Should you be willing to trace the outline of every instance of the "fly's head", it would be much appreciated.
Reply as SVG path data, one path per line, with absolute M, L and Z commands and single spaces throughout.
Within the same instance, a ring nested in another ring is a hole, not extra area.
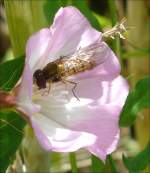
M 42 70 L 39 69 L 35 71 L 33 75 L 33 80 L 39 88 L 39 89 L 43 89 L 46 88 L 46 79 Z

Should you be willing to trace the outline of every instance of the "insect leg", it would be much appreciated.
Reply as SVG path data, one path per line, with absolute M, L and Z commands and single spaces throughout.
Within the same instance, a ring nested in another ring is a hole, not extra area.
M 51 85 L 52 81 L 51 80 L 47 80 L 48 85 L 48 89 L 46 88 L 47 89 L 43 91 L 42 96 L 45 96 L 49 94 L 50 93 Z
M 48 86 L 49 84 L 48 90 L 48 94 L 50 92 L 51 86 L 52 81 L 50 80 L 48 80 Z
M 75 98 L 77 98 L 77 100 L 79 100 L 80 102 L 80 100 L 75 93 L 75 90 L 77 86 L 77 83 L 69 80 L 67 80 L 63 78 L 62 77 L 62 82 L 66 83 L 70 83 L 74 85 L 72 89 L 72 92 Z

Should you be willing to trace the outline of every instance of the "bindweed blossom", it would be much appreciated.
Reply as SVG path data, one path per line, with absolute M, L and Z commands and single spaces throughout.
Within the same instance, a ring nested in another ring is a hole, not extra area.
M 83 15 L 74 7 L 66 7 L 64 8 L 60 8 L 55 16 L 54 21 L 51 27 L 42 29 L 30 37 L 26 46 L 26 57 L 25 66 L 17 98 L 17 106 L 19 110 L 25 113 L 29 120 L 31 125 L 34 130 L 35 134 L 43 148 L 49 151 L 64 152 L 72 152 L 84 147 L 103 160 L 105 160 L 107 155 L 111 153 L 116 149 L 119 139 L 119 128 L 118 123 L 119 115 L 123 106 L 128 93 L 128 85 L 124 79 L 120 75 L 120 65 L 118 59 L 112 51 L 102 39 L 103 34 L 94 29 Z M 72 85 L 69 83 L 58 82 L 52 83 L 49 93 L 43 95 L 43 89 L 39 90 L 33 80 L 33 74 L 38 69 L 43 69 L 48 63 L 56 60 L 63 56 L 75 58 L 79 54 L 80 57 L 88 57 L 88 60 L 94 61 L 96 65 L 93 69 L 70 76 L 67 79 L 77 83 L 75 92 L 79 100 L 72 94 Z

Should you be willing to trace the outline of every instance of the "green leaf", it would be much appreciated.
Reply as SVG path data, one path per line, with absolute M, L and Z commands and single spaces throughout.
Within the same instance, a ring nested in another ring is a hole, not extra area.
M 117 171 L 116 164 L 111 155 L 108 155 L 105 161 L 105 163 L 97 157 L 93 155 L 91 157 L 92 163 L 91 168 L 91 172 L 96 173 L 106 173 L 110 172 L 117 173 Z
M 96 18 L 102 28 L 107 28 L 112 26 L 111 23 L 111 22 L 110 18 L 103 16 L 97 13 L 92 11 L 92 13 Z
M 24 58 L 23 56 L 19 58 L 14 59 L 16 60 L 11 60 L 6 62 L 2 64 L 0 64 L 0 89 L 7 91 L 10 91 L 12 89 L 19 79 L 22 73 L 23 68 L 24 64 Z
M 10 163 L 13 159 L 15 155 L 15 153 L 20 143 L 23 136 L 23 134 L 22 130 L 25 124 L 25 121 L 15 112 L 11 111 L 0 111 L 0 173 L 5 172 Z
M 128 157 L 128 158 L 123 155 L 123 160 L 124 164 L 129 171 L 131 173 L 138 173 L 146 168 L 146 167 L 150 162 L 150 142 L 149 142 L 145 149 L 135 156 L 133 157 Z
M 105 165 L 100 159 L 93 155 L 91 157 L 92 163 L 91 168 L 91 172 L 96 173 L 106 173 L 106 170 Z
M 109 160 L 110 168 L 111 166 L 111 171 L 115 173 L 118 173 L 115 161 L 114 160 L 111 155 L 108 155 L 107 158 Z
M 89 8 L 87 4 L 87 1 L 75 0 L 73 2 L 72 0 L 72 5 L 79 9 L 84 16 L 88 19 L 92 26 L 98 30 L 101 30 L 102 29 L 100 24 L 97 19 L 93 14 L 91 10 Z
M 55 1 L 51 0 L 46 0 L 43 6 L 43 10 L 44 10 L 45 17 L 47 21 L 48 26 L 50 26 L 53 22 L 54 17 L 59 8 L 63 6 L 64 5 L 64 1 L 56 0 Z
M 127 98 L 126 102 L 123 108 L 120 118 L 119 124 L 121 127 L 128 126 L 132 125 L 134 122 L 137 116 L 137 114 L 140 110 L 144 108 L 148 108 L 150 105 L 150 75 L 139 81 L 138 82 L 135 87 L 129 94 Z

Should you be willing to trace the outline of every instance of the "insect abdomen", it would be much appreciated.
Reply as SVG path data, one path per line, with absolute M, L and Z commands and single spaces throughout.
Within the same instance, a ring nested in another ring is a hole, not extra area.
M 69 76 L 82 72 L 89 70 L 91 70 L 94 66 L 95 68 L 95 63 L 93 62 L 88 61 L 84 60 L 77 59 L 75 60 L 69 60 L 63 63 L 58 65 L 59 72 L 62 77 L 64 76 L 65 77 Z

